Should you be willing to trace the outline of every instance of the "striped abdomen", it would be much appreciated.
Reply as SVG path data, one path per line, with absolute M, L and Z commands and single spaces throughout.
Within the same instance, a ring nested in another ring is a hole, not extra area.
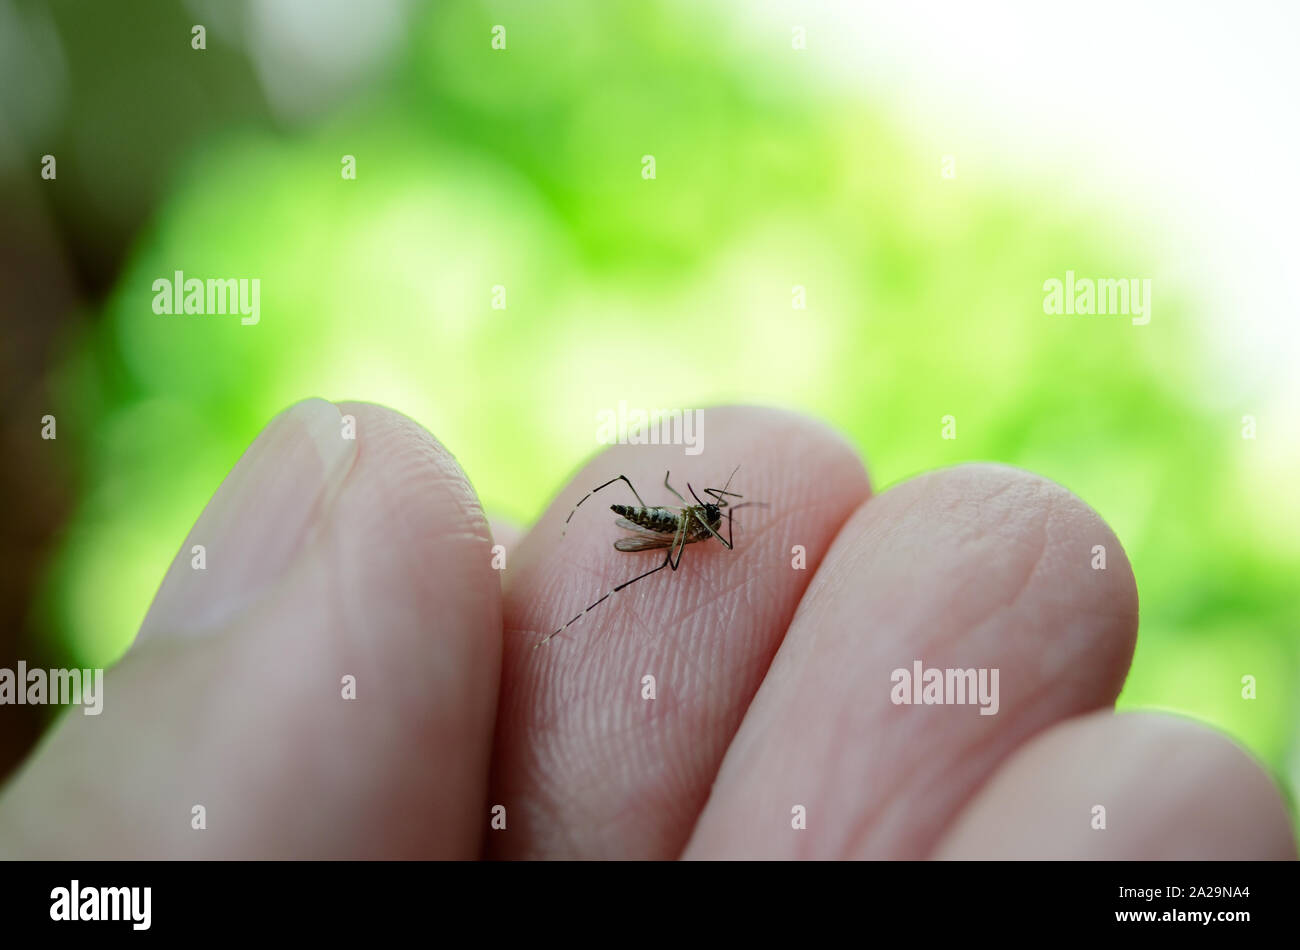
M 644 507 L 615 504 L 610 509 L 632 523 L 647 530 L 659 533 L 672 534 L 677 531 L 680 516 L 676 510 L 663 507 Z
M 712 506 L 683 509 L 660 507 L 644 507 L 616 504 L 611 506 L 611 510 L 633 524 L 648 531 L 669 535 L 675 535 L 678 529 L 680 517 L 688 517 L 685 542 L 689 543 L 709 537 L 711 532 L 693 514 L 697 511 L 708 519 L 715 530 L 721 525 L 721 514 L 715 509 L 709 510 Z

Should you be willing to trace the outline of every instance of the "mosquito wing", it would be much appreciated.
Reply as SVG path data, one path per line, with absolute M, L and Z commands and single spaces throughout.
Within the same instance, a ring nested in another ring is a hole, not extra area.
M 676 523 L 665 531 L 660 532 L 655 529 L 630 521 L 624 518 L 617 518 L 615 524 L 619 527 L 623 529 L 657 536 L 662 534 L 670 538 L 674 535 L 677 529 Z
M 621 552 L 635 552 L 668 548 L 674 544 L 674 536 L 644 533 L 638 536 L 620 538 L 614 542 L 615 549 Z

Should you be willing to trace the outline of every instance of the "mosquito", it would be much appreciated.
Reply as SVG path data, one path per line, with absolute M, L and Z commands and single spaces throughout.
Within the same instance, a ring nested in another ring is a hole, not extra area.
M 565 530 L 579 507 L 595 494 L 619 481 L 625 482 L 637 501 L 637 505 L 612 504 L 610 509 L 618 515 L 617 526 L 637 533 L 614 541 L 614 549 L 626 553 L 668 549 L 664 561 L 657 566 L 615 587 L 535 645 L 534 649 L 543 645 L 614 594 L 665 568 L 678 569 L 685 545 L 715 538 L 729 550 L 734 549 L 732 512 L 749 505 L 766 506 L 763 502 L 747 502 L 737 505 L 728 502 L 726 498 L 743 498 L 740 494 L 728 490 L 738 465 L 722 489 L 706 488 L 702 492 L 712 500 L 702 501 L 688 482 L 687 487 L 696 504 L 691 504 L 669 484 L 670 470 L 665 474 L 664 487 L 682 502 L 681 506 L 647 506 L 626 475 L 619 475 L 588 492 L 574 507 L 565 521 Z M 725 508 L 728 533 L 724 539 L 721 532 Z

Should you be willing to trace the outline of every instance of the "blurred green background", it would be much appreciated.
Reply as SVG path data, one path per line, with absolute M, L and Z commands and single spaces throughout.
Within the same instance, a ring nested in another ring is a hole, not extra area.
M 1181 710 L 1228 731 L 1295 788 L 1300 640 L 1295 592 L 1300 545 L 1291 522 L 1293 458 L 1241 436 L 1243 405 L 1213 406 L 1197 395 L 1215 355 L 1203 342 L 1195 288 L 1156 281 L 1152 321 L 1044 316 L 1042 283 L 1050 277 L 1159 275 L 1161 251 L 1137 240 L 1107 208 L 1073 204 L 1057 175 L 1014 181 L 957 165 L 956 178 L 883 107 L 810 74 L 784 28 L 739 33 L 714 12 L 680 4 L 375 4 L 303 29 L 304 5 L 0 2 L 8 144 L 0 151 L 9 228 L 4 253 L 6 448 L 21 464 L 6 497 L 24 498 L 6 536 L 15 654 L 91 666 L 111 663 L 127 646 L 186 531 L 240 453 L 277 411 L 306 396 L 385 402 L 417 419 L 455 452 L 491 513 L 531 520 L 595 445 L 596 411 L 619 404 L 683 409 L 742 400 L 786 405 L 830 421 L 861 447 L 878 490 L 925 469 L 980 458 L 1024 466 L 1059 481 L 1099 511 L 1123 541 L 1139 582 L 1142 630 L 1121 705 Z M 262 321 L 154 315 L 152 281 L 181 269 L 187 276 L 260 278 Z M 648 372 L 625 355 L 649 341 L 683 355 Z M 58 416 L 58 444 L 32 442 L 44 412 Z M 58 157 L 57 180 L 38 179 L 42 154 Z M 191 49 L 191 24 L 207 25 L 207 49 Z M 941 417 L 956 416 L 958 439 L 941 439 Z M 356 156 L 356 180 L 340 176 L 342 156 Z M 1258 698 L 1241 698 L 1245 674 L 1258 679 Z M 506 49 L 491 48 L 495 24 L 506 26 Z M 806 287 L 807 309 L 792 308 L 794 286 Z M 656 178 L 642 178 L 642 156 L 655 156 Z M 492 308 L 495 286 L 505 287 L 506 309 Z

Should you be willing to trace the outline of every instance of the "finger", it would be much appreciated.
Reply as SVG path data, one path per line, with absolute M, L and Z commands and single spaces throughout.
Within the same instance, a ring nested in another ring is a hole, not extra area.
M 323 516 L 356 463 L 358 440 L 345 437 L 340 410 L 321 399 L 300 402 L 275 417 L 225 478 L 194 525 L 165 576 L 132 646 L 134 650 L 160 638 L 189 638 L 222 628 L 277 586 L 320 528 Z
M 1196 722 L 1171 715 L 1103 711 L 1058 724 L 1024 745 L 994 774 L 940 842 L 935 857 L 953 859 L 1272 860 L 1296 858 L 1294 830 L 1276 784 L 1253 759 L 1227 737 Z
M 853 449 L 828 430 L 795 414 L 756 408 L 720 408 L 703 413 L 704 452 L 696 457 L 672 445 L 616 445 L 586 467 L 521 543 L 506 580 L 506 645 L 490 801 L 507 806 L 508 826 L 489 835 L 490 853 L 505 857 L 669 857 L 677 854 L 687 838 L 725 749 L 770 661 L 809 578 L 845 517 L 870 493 L 867 478 Z M 678 570 L 664 569 L 615 595 L 538 650 L 537 642 L 614 586 L 663 562 L 664 551 L 628 554 L 613 551 L 613 540 L 628 533 L 615 527 L 610 503 L 637 503 L 629 488 L 619 481 L 579 507 L 561 540 L 566 515 L 592 487 L 625 473 L 647 504 L 681 504 L 663 485 L 669 469 L 673 486 L 689 499 L 688 482 L 702 498 L 704 487 L 721 488 L 738 464 L 730 490 L 771 507 L 747 507 L 736 512 L 732 552 L 712 539 L 685 547 Z
M 68 714 L 0 802 L 0 820 L 16 853 L 46 857 L 468 857 L 477 853 L 486 816 L 482 811 L 499 668 L 500 618 L 499 582 L 491 567 L 486 523 L 472 490 L 452 457 L 418 425 L 384 408 L 313 400 L 296 406 L 267 428 L 214 499 L 223 521 L 200 517 L 195 532 L 223 531 L 203 571 L 194 571 L 186 547 L 164 583 L 146 626 L 151 636 L 105 677 L 101 715 Z M 284 451 L 285 441 L 302 449 L 313 433 L 347 433 L 350 415 L 355 433 L 355 457 L 334 486 L 319 483 L 328 470 L 308 451 Z M 278 544 L 276 577 L 250 575 L 240 560 L 264 557 L 258 543 Z M 295 469 L 267 478 L 247 478 L 249 472 L 276 472 L 276 460 Z M 284 543 L 276 520 L 280 518 L 299 543 Z M 317 499 L 303 515 L 303 497 Z
M 523 529 L 517 524 L 505 518 L 493 516 L 488 519 L 494 544 L 501 546 L 503 555 L 517 547 L 524 535 Z M 508 555 L 506 560 L 508 564 Z
M 1063 718 L 1113 703 L 1132 655 L 1137 607 L 1133 577 L 1116 538 L 1092 511 L 1059 486 L 1027 473 L 996 466 L 970 465 L 924 475 L 885 492 L 860 508 L 841 531 L 801 604 L 784 642 L 729 751 L 686 856 L 918 858 L 926 854 L 947 822 L 1003 758 L 1028 736 Z M 957 696 L 954 675 L 948 704 L 902 703 L 917 698 L 899 670 L 911 676 L 918 660 L 923 669 L 976 670 L 973 695 Z M 1106 547 L 1106 570 L 1092 570 L 1094 545 Z M 978 701 L 978 670 L 985 669 L 985 702 Z

